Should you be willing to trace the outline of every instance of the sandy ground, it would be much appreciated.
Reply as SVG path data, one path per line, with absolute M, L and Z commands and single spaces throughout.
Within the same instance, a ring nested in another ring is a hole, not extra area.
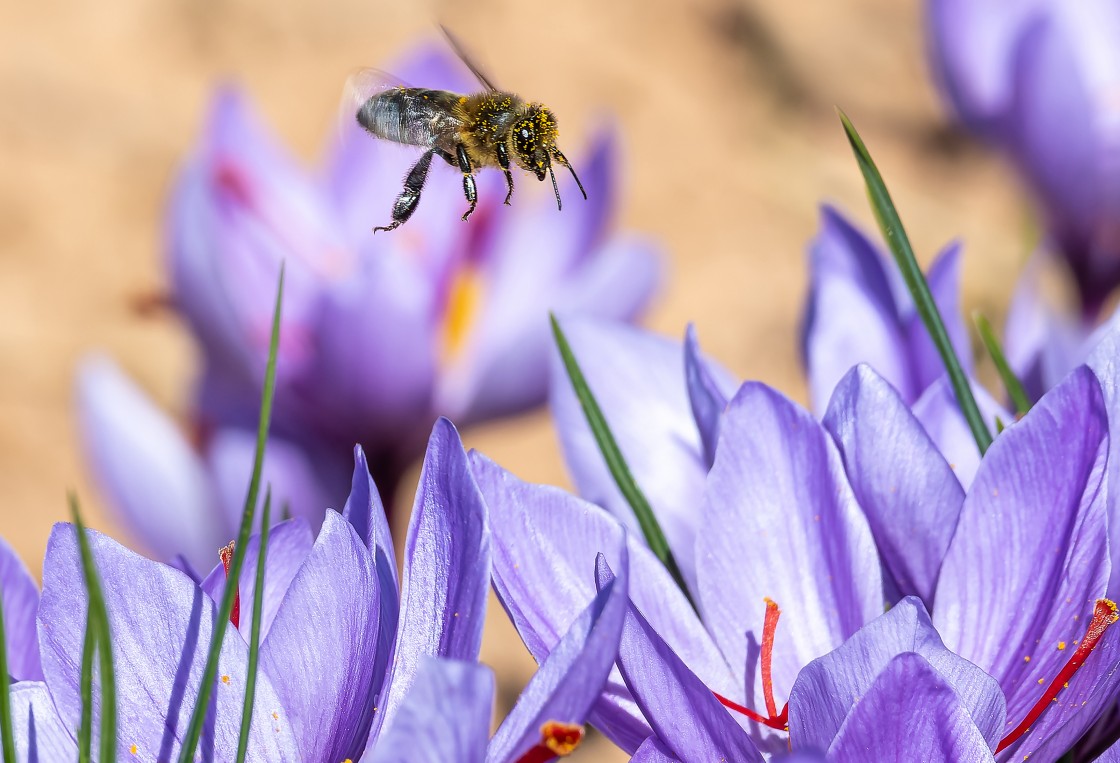
M 587 132 L 605 112 L 619 119 L 626 159 L 619 225 L 658 236 L 670 255 L 672 276 L 649 319 L 650 326 L 677 336 L 693 320 L 708 351 L 743 376 L 762 379 L 804 399 L 795 341 L 805 282 L 804 245 L 815 231 L 819 201 L 835 201 L 870 226 L 862 185 L 832 108 L 840 104 L 856 121 L 885 173 L 921 258 L 927 258 L 951 237 L 966 240 L 965 303 L 999 319 L 1026 249 L 1027 211 L 1002 164 L 947 128 L 924 64 L 919 4 L 879 0 L 766 4 L 755 0 L 582 0 L 544 5 L 504 0 L 428 5 L 367 0 L 279 3 L 256 0 L 117 0 L 111 3 L 9 1 L 0 6 L 0 497 L 0 531 L 37 571 L 50 526 L 65 515 L 65 490 L 73 486 L 84 497 L 91 524 L 127 538 L 104 516 L 77 449 L 72 396 L 74 367 L 82 355 L 97 349 L 111 354 L 166 407 L 181 411 L 192 375 L 195 349 L 174 315 L 141 316 L 135 300 L 162 291 L 161 222 L 169 180 L 195 137 L 213 84 L 228 77 L 243 83 L 280 137 L 304 160 L 314 162 L 333 123 L 341 82 L 352 68 L 385 61 L 440 19 L 452 27 L 503 82 L 552 106 L 563 119 L 568 140 Z M 465 439 L 528 480 L 566 482 L 546 415 L 469 430 Z M 483 658 L 497 666 L 505 694 L 515 691 L 532 664 L 495 606 Z M 613 759 L 605 746 L 587 745 L 584 759 Z

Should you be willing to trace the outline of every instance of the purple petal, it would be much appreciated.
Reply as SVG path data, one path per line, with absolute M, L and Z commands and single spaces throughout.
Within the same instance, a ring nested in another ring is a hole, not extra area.
M 479 651 L 490 572 L 490 533 L 485 504 L 471 471 L 457 431 L 447 419 L 440 418 L 432 431 L 406 539 L 401 611 L 391 675 L 382 723 L 390 718 L 403 699 L 424 656 L 475 660 Z
M 584 724 L 614 665 L 629 600 L 627 595 L 626 562 L 623 558 L 619 576 L 608 581 L 543 662 L 514 707 L 494 736 L 486 760 L 496 763 L 517 760 L 539 742 L 541 724 L 551 721 L 577 725 Z M 606 566 L 600 554 L 599 565 Z
M 494 530 L 494 588 L 532 655 L 542 662 L 596 592 L 593 577 L 596 555 L 600 552 L 617 559 L 624 535 L 622 527 L 604 510 L 580 500 L 556 488 L 526 484 L 482 456 L 472 452 L 472 465 L 489 508 Z M 735 693 L 730 670 L 694 612 L 665 569 L 644 543 L 628 534 L 629 596 L 671 647 L 705 683 L 724 694 Z M 620 745 L 632 751 L 651 733 L 619 678 L 610 680 L 592 721 Z
M 322 523 L 323 514 L 331 502 L 308 453 L 295 444 L 276 437 L 267 439 L 260 484 L 270 486 L 272 497 L 272 516 L 277 517 L 286 512 L 305 521 L 316 532 Z M 212 434 L 205 455 L 224 520 L 222 527 L 231 538 L 239 528 L 245 508 L 246 495 L 254 464 L 257 436 L 255 431 L 236 429 L 221 429 Z M 255 528 L 260 526 L 261 510 L 258 506 Z
M 10 698 L 14 740 L 17 760 L 29 763 L 50 763 L 77 759 L 77 748 L 74 737 L 63 720 L 59 717 L 45 684 L 38 681 L 24 681 L 12 686 Z
M 923 761 L 927 763 L 991 763 L 995 758 L 953 687 L 919 654 L 905 653 L 893 658 L 847 717 L 828 753 L 829 763 L 865 763 L 869 761 Z
M 968 329 L 963 319 L 960 302 L 960 243 L 952 243 L 943 249 L 930 267 L 926 277 L 935 302 L 957 356 L 966 373 L 972 373 L 972 355 Z M 911 305 L 909 316 L 904 319 L 908 349 L 912 362 L 915 388 L 919 393 L 945 374 L 945 365 L 921 317 Z
M 678 760 L 666 746 L 655 736 L 651 736 L 644 741 L 630 759 L 631 763 L 674 763 Z
M 899 321 L 898 308 L 884 267 L 885 261 L 876 246 L 835 209 L 825 205 L 821 210 L 821 231 L 809 247 L 811 282 L 804 328 L 803 344 L 813 411 L 824 412 L 835 386 L 851 367 L 861 362 L 867 363 L 897 388 L 908 402 L 919 394 L 911 372 L 903 329 Z
M 1098 763 L 1120 763 L 1120 740 L 1106 750 L 1096 759 Z
M 294 519 L 277 525 L 271 529 L 266 560 L 264 600 L 263 598 L 260 638 L 262 643 L 269 633 L 272 623 L 293 580 L 312 550 L 314 538 L 305 520 Z M 256 572 L 259 556 L 260 536 L 255 534 L 250 537 L 239 581 L 241 608 L 240 632 L 247 640 L 251 632 L 251 614 L 256 592 Z M 220 602 L 225 590 L 226 572 L 220 562 L 200 585 L 216 604 Z
M 334 511 L 329 511 L 311 553 L 291 583 L 261 649 L 261 666 L 271 676 L 296 737 L 304 763 L 334 763 L 347 758 L 358 758 L 365 747 L 370 726 L 385 675 L 375 671 L 379 630 L 378 583 L 373 558 L 353 528 Z
M 390 566 L 392 579 L 396 580 L 396 563 L 393 543 L 385 509 L 376 485 L 371 477 L 365 453 L 361 445 L 354 445 L 354 467 L 350 494 L 347 499 L 342 516 L 350 523 L 369 551 L 373 553 L 375 548 L 380 549 L 386 556 Z
M 214 503 L 206 469 L 169 417 L 156 407 L 149 398 L 108 359 L 97 358 L 86 361 L 79 372 L 77 396 L 83 443 L 94 473 L 112 508 L 143 544 L 163 559 L 182 553 L 192 564 L 208 569 L 218 549 L 228 541 Z
M 1069 657 L 1062 647 L 1080 638 L 1096 598 L 1104 595 L 1109 573 L 1103 476 L 1108 447 L 1107 420 L 1098 382 L 1084 366 L 1044 397 L 1023 420 L 1006 429 L 988 450 L 962 508 L 957 530 L 944 562 L 936 596 L 934 621 L 948 646 L 998 679 L 1007 696 L 1007 717 L 1020 720 L 1041 694 L 1040 679 L 1048 684 Z
M 835 439 L 856 499 L 867 517 L 886 570 L 892 576 L 894 587 L 903 595 L 918 595 L 930 606 L 943 559 L 954 532 L 965 494 L 947 462 L 894 389 L 871 369 L 862 364 L 848 373 L 837 387 L 823 424 Z
M 485 666 L 474 663 L 426 657 L 418 666 L 411 686 L 385 734 L 369 756 L 370 763 L 482 763 L 486 752 L 494 691 L 493 673 Z
M 699 597 L 705 622 L 738 676 L 747 684 L 747 703 L 761 695 L 761 674 L 745 682 L 749 636 L 761 644 L 767 597 L 783 610 L 773 654 L 774 693 L 780 707 L 803 665 L 832 650 L 883 611 L 880 563 L 868 524 L 854 498 L 833 442 L 812 416 L 775 391 L 757 382 L 744 384 L 724 415 L 718 448 L 701 511 L 703 531 L 698 537 Z
M 687 389 L 694 419 L 700 434 L 705 463 L 709 469 L 714 461 L 716 445 L 718 441 L 720 418 L 738 385 L 734 378 L 702 356 L 694 325 L 690 323 L 686 331 L 685 344 L 685 368 Z
M 0 599 L 2 599 L 8 672 L 15 681 L 42 680 L 43 675 L 40 660 L 35 621 L 40 599 L 39 590 L 35 580 L 14 550 L 0 537 Z
M 912 411 L 951 467 L 966 490 L 972 482 L 980 463 L 980 454 L 975 440 L 961 412 L 960 406 L 947 376 L 943 377 L 930 385 L 912 407 Z M 989 429 L 994 431 L 997 416 L 1006 425 L 1014 420 L 1014 416 L 993 399 L 982 387 L 973 382 L 972 389 L 983 418 Z
M 710 688 L 701 681 L 661 638 L 635 607 L 631 606 L 623 627 L 618 662 L 623 678 L 653 730 L 672 754 L 685 763 L 726 760 L 761 763 L 763 758 L 749 737 L 717 699 Z
M 693 586 L 695 581 L 694 548 L 699 516 L 697 509 L 704 487 L 707 468 L 699 432 L 688 398 L 681 344 L 629 326 L 590 320 L 565 320 L 562 326 L 577 360 L 634 477 L 651 504 L 685 577 Z M 557 352 L 553 353 L 551 405 L 565 458 L 581 497 L 608 509 L 638 537 L 643 537 L 633 511 L 611 476 Z
M 962 704 L 990 748 L 994 749 L 1004 732 L 1004 698 L 998 682 L 979 668 L 954 654 L 945 648 L 920 600 L 911 597 L 904 599 L 886 613 L 864 627 L 835 651 L 810 663 L 799 675 L 791 693 L 789 708 L 790 737 L 799 748 L 828 749 L 853 707 L 869 691 L 879 675 L 897 655 L 908 652 L 920 654 L 938 675 L 956 691 Z
M 1085 363 L 1093 370 L 1100 384 L 1106 408 L 1111 414 L 1109 418 L 1109 440 L 1120 443 L 1120 417 L 1115 412 L 1120 410 L 1120 311 L 1103 331 Z M 1109 499 L 1109 536 L 1112 573 L 1109 586 L 1109 596 L 1115 598 L 1120 595 L 1120 480 L 1110 478 L 1106 483 Z M 1108 458 L 1108 475 L 1120 475 L 1120 445 L 1110 447 Z
M 89 540 L 103 585 L 111 629 L 118 700 L 118 759 L 132 760 L 131 745 L 137 745 L 138 753 L 150 759 L 169 760 L 176 757 L 198 692 L 217 610 L 210 598 L 179 571 L 136 555 L 101 534 L 89 532 Z M 87 605 L 74 526 L 59 524 L 51 533 L 44 564 L 44 584 L 38 619 L 41 653 L 46 683 L 59 714 L 68 729 L 77 728 L 80 716 L 79 665 Z M 248 657 L 245 641 L 232 629 L 227 629 L 220 653 L 209 721 L 201 747 L 204 759 L 236 749 L 243 709 L 243 693 Z M 300 761 L 291 723 L 268 677 L 262 673 L 257 678 L 248 761 Z M 99 712 L 95 699 L 95 736 Z
M 1021 273 L 1010 303 L 1004 326 L 1004 350 L 1010 366 L 1023 384 L 1031 400 L 1037 400 L 1050 388 L 1057 385 L 1081 360 L 1083 351 L 1081 332 L 1071 317 L 1050 303 L 1043 287 L 1043 276 L 1051 266 L 1044 252 L 1040 251 L 1032 256 Z

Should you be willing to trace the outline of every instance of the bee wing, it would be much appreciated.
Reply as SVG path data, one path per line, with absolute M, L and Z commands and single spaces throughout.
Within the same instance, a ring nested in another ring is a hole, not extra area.
M 340 137 L 353 127 L 356 122 L 358 111 L 370 98 L 386 90 L 397 88 L 410 88 L 411 86 L 392 74 L 373 68 L 361 68 L 352 72 L 346 81 L 341 98 L 338 117 L 338 129 Z
M 487 76 L 483 72 L 473 59 L 467 52 L 459 40 L 441 23 L 440 28 L 448 43 L 456 55 L 462 62 L 472 73 L 479 82 L 487 90 L 493 92 L 499 90 Z

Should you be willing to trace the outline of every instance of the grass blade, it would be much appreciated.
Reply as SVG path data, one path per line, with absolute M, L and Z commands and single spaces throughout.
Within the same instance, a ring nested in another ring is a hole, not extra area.
M 200 738 L 203 724 L 217 674 L 219 656 L 232 609 L 240 574 L 252 529 L 259 492 L 264 453 L 270 422 L 274 392 L 284 279 L 284 268 L 282 264 L 280 273 L 271 330 L 269 352 L 262 391 L 262 398 L 253 468 L 238 536 L 217 618 L 211 637 L 211 643 L 200 686 L 180 752 L 179 763 L 191 763 Z
M 262 617 L 267 549 L 270 531 L 271 493 L 270 487 L 266 492 L 263 508 L 255 582 L 248 664 L 245 693 L 236 759 L 236 763 L 244 763 L 246 757 L 255 693 L 255 687 L 259 657 L 260 633 Z
M 3 616 L 3 598 L 0 594 L 0 736 L 2 736 L 2 751 L 4 763 L 17 763 L 13 730 L 11 701 L 6 632 Z
M 81 714 L 78 732 L 78 741 L 79 763 L 90 763 L 91 759 L 92 731 L 92 706 L 93 662 L 95 655 L 95 647 L 94 628 L 89 608 L 87 606 L 87 615 L 83 642 L 80 675 Z
M 115 677 L 109 621 L 104 595 L 76 495 L 71 493 L 69 497 L 72 516 L 77 535 L 88 599 L 87 634 L 92 631 L 94 646 L 98 657 L 101 703 L 99 762 L 104 763 L 117 759 L 117 707 Z M 83 658 L 87 657 L 85 641 L 83 647 Z M 92 687 L 89 706 L 92 707 Z
M 589 387 L 570 346 L 554 314 L 550 318 L 554 336 L 565 367 L 588 423 L 615 483 L 633 510 L 648 545 L 653 552 L 662 562 L 695 609 L 695 604 L 669 546 L 666 538 L 647 499 L 636 482 L 611 432 L 600 407 Z
M 988 320 L 980 312 L 974 312 L 973 318 L 980 337 L 992 360 L 1008 393 L 1020 416 L 1025 415 L 1030 409 L 1032 404 L 1022 384 L 1011 368 Z
M 982 455 L 992 443 L 992 436 L 986 425 L 927 283 L 915 256 L 899 216 L 880 173 L 858 133 L 846 115 L 840 110 L 839 115 L 865 182 L 870 202 L 881 231 L 889 247 L 917 309 L 946 368 L 962 413 Z

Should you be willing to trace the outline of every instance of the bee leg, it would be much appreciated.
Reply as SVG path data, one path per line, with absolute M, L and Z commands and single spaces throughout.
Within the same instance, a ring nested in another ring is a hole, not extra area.
M 504 202 L 505 205 L 510 205 L 510 201 L 513 191 L 513 182 L 512 175 L 510 171 L 510 163 L 507 148 L 505 143 L 499 143 L 496 147 L 496 151 L 499 165 L 505 176 L 508 190 Z
M 461 219 L 465 222 L 474 211 L 477 205 L 477 190 L 475 180 L 469 158 L 463 145 L 459 144 L 456 150 L 457 158 L 459 167 L 463 174 L 463 185 L 465 196 L 470 206 Z
M 381 230 L 388 231 L 393 230 L 408 220 L 417 207 L 430 167 L 434 151 L 429 149 L 420 158 L 409 172 L 405 180 L 404 188 L 395 201 L 393 206 L 392 215 L 393 221 L 387 226 L 374 227 L 374 233 Z

